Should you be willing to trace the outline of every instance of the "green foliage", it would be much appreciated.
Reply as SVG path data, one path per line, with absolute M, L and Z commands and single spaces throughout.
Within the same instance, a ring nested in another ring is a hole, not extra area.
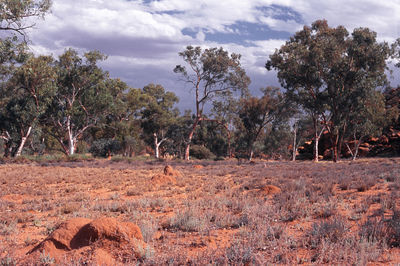
M 160 152 L 158 150 L 161 144 L 162 144 L 168 139 L 169 127 L 173 125 L 176 121 L 179 111 L 177 108 L 173 109 L 174 105 L 179 101 L 177 96 L 171 92 L 166 92 L 164 88 L 160 85 L 149 84 L 143 88 L 143 93 L 147 100 L 146 105 L 141 112 L 141 126 L 143 130 L 143 139 L 146 140 L 147 144 L 152 145 L 156 151 L 156 158 Z
M 207 148 L 203 146 L 199 145 L 192 145 L 190 151 L 190 156 L 200 160 L 205 159 L 214 159 L 215 157 L 215 155 Z
M 287 119 L 291 113 L 290 106 L 286 104 L 284 97 L 277 88 L 269 87 L 263 90 L 264 94 L 261 98 L 251 97 L 242 99 L 240 103 L 239 116 L 241 124 L 241 128 L 243 129 L 241 138 L 246 144 L 246 148 L 248 151 L 249 159 L 251 159 L 253 155 L 256 142 L 263 133 L 267 125 L 275 126 L 278 125 Z
M 227 156 L 228 152 L 228 144 L 227 131 L 224 125 L 217 121 L 209 120 L 211 121 L 206 121 L 200 124 L 200 125 L 196 131 L 196 135 L 194 136 L 193 143 L 198 145 L 202 145 L 206 147 L 214 154 L 218 156 Z
M 179 65 L 175 67 L 174 72 L 180 74 L 186 82 L 191 83 L 194 89 L 196 113 L 192 128 L 186 140 L 185 160 L 189 160 L 189 151 L 191 142 L 198 125 L 204 119 L 203 115 L 204 107 L 206 103 L 214 100 L 214 102 L 229 98 L 231 98 L 234 92 L 240 92 L 241 95 L 246 95 L 248 91 L 248 86 L 251 81 L 240 64 L 241 55 L 233 53 L 231 55 L 222 48 L 212 48 L 203 50 L 199 47 L 187 46 L 185 51 L 178 53 L 188 65 L 189 68 Z
M 188 109 L 183 116 L 179 116 L 175 122 L 175 123 L 170 126 L 167 135 L 169 136 L 169 140 L 164 144 L 164 148 L 167 153 L 176 155 L 183 159 L 186 142 L 186 139 L 190 132 L 193 122 L 193 118 L 190 111 Z
M 95 141 L 94 141 L 92 145 L 89 150 L 89 152 L 93 154 L 96 157 L 106 157 L 112 154 L 121 150 L 121 145 L 119 141 L 111 139 L 99 139 Z
M 387 81 L 385 72 L 387 68 L 386 61 L 392 52 L 387 43 L 378 43 L 376 39 L 376 33 L 371 31 L 367 28 L 356 28 L 350 36 L 346 29 L 342 26 L 334 28 L 329 27 L 326 20 L 318 20 L 309 27 L 305 26 L 302 30 L 298 32 L 284 45 L 272 55 L 266 65 L 267 70 L 276 69 L 281 84 L 286 90 L 288 97 L 300 105 L 316 119 L 321 119 L 330 134 L 336 161 L 339 141 L 345 134 L 346 128 L 351 122 L 351 114 L 357 112 L 360 106 L 364 104 L 364 99 L 378 87 L 385 85 Z
M 74 154 L 78 140 L 82 137 L 87 130 L 97 125 L 112 115 L 118 110 L 118 106 L 121 102 L 119 97 L 125 88 L 124 84 L 118 80 L 113 80 L 109 77 L 109 73 L 103 70 L 98 66 L 98 62 L 107 58 L 96 50 L 86 53 L 81 58 L 75 50 L 69 49 L 61 55 L 55 65 L 57 73 L 57 90 L 52 102 L 46 113 L 43 117 L 42 122 L 46 127 L 47 133 L 51 135 L 58 141 L 64 152 L 68 155 Z
M 387 115 L 387 118 L 391 120 L 390 122 L 389 120 L 389 125 L 394 127 L 395 128 L 400 129 L 400 119 L 399 121 L 400 115 L 399 117 L 400 111 L 400 87 L 395 88 L 389 87 L 384 91 L 385 103 L 385 107 Z
M 35 17 L 43 18 L 44 16 L 50 9 L 52 2 L 51 0 L 2 0 L 0 3 L 0 30 L 6 31 L 10 31 L 21 34 L 21 35 L 25 35 L 25 30 L 34 26 L 34 24 L 31 19 Z
M 52 57 L 44 56 L 35 57 L 31 55 L 24 64 L 14 70 L 14 72 L 5 85 L 3 97 L 3 102 L 5 106 L 4 113 L 0 114 L 3 120 L 2 125 L 3 129 L 9 136 L 7 145 L 13 155 L 19 155 L 24 145 L 23 138 L 27 138 L 31 135 L 31 131 L 36 131 L 38 120 L 46 111 L 55 93 L 55 72 L 51 64 L 53 61 Z
M 288 124 L 282 124 L 275 126 L 266 128 L 266 132 L 264 140 L 263 153 L 269 157 L 274 158 L 283 158 L 288 159 L 290 155 L 289 147 L 292 143 L 292 133 Z

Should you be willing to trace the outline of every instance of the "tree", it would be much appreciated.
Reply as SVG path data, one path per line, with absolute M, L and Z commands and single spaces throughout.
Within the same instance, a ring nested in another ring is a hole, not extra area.
M 139 127 L 136 117 L 139 112 L 135 109 L 136 105 L 131 102 L 135 101 L 139 102 L 139 100 L 134 100 L 133 93 L 140 90 L 131 88 L 124 82 L 119 79 L 106 79 L 106 86 L 111 94 L 113 99 L 108 109 L 107 115 L 101 116 L 99 122 L 97 122 L 95 126 L 88 129 L 87 135 L 85 136 L 86 142 L 90 142 L 93 147 L 95 140 L 103 139 L 108 141 L 113 140 L 109 143 L 119 143 L 122 149 L 114 150 L 114 152 L 121 152 L 126 156 L 131 156 L 137 143 L 134 134 L 138 131 Z M 98 147 L 100 145 L 94 145 Z
M 10 134 L 10 126 L 8 122 L 10 122 L 7 118 L 8 115 L 5 107 L 11 99 L 9 98 L 13 95 L 9 90 L 8 81 L 12 75 L 16 67 L 21 64 L 25 61 L 27 57 L 26 48 L 26 44 L 17 43 L 15 38 L 7 38 L 3 39 L 0 39 L 0 108 L 0 138 L 5 142 L 5 146 L 6 156 L 10 152 L 10 148 L 13 142 L 13 138 Z
M 43 18 L 44 16 L 50 9 L 52 2 L 51 0 L 2 0 L 0 3 L 0 30 L 6 31 L 10 31 L 25 36 L 25 30 L 31 28 L 35 25 L 30 18 L 36 17 Z
M 212 113 L 215 118 L 214 120 L 217 125 L 225 130 L 226 134 L 227 149 L 226 156 L 231 157 L 233 156 L 232 147 L 232 137 L 234 129 L 234 125 L 238 117 L 237 117 L 239 106 L 239 99 L 232 97 L 227 97 L 227 99 L 223 101 L 214 101 L 213 104 Z M 219 157 L 222 155 L 218 153 Z
M 148 103 L 141 113 L 141 125 L 143 129 L 144 137 L 146 139 L 150 142 L 154 143 L 155 153 L 155 157 L 159 159 L 159 150 L 161 145 L 168 140 L 167 132 L 170 126 L 175 123 L 175 121 L 179 113 L 178 109 L 173 109 L 174 105 L 179 101 L 177 96 L 171 92 L 165 92 L 165 89 L 160 85 L 149 84 L 143 88 L 143 93 L 148 96 Z
M 248 157 L 251 162 L 254 154 L 254 144 L 258 139 L 262 132 L 268 124 L 277 123 L 286 116 L 289 115 L 289 110 L 285 107 L 284 96 L 280 93 L 278 88 L 268 87 L 262 90 L 264 94 L 261 98 L 254 97 L 244 98 L 240 101 L 239 117 L 241 120 L 245 134 L 244 138 L 246 140 L 248 152 Z
M 164 149 L 171 155 L 176 156 L 180 158 L 184 158 L 185 154 L 186 144 L 186 139 L 192 129 L 192 126 L 194 121 L 194 117 L 190 110 L 186 110 L 183 115 L 177 117 L 177 118 L 173 124 L 169 126 L 169 129 L 167 134 L 169 137 L 169 141 L 165 142 Z
M 196 115 L 190 132 L 186 140 L 185 156 L 185 160 L 189 160 L 190 145 L 194 134 L 198 125 L 204 118 L 204 105 L 214 99 L 230 96 L 233 92 L 238 91 L 245 93 L 250 82 L 249 78 L 240 64 L 240 55 L 232 53 L 231 55 L 226 51 L 221 48 L 212 48 L 203 50 L 199 47 L 187 46 L 185 51 L 178 53 L 189 66 L 188 70 L 185 66 L 177 65 L 173 72 L 180 74 L 185 82 L 189 83 L 194 87 Z
M 392 44 L 391 49 L 391 57 L 392 59 L 396 59 L 398 61 L 395 65 L 395 66 L 400 68 L 400 38 L 399 38 Z
M 390 111 L 388 113 L 385 107 L 385 102 L 383 94 L 377 91 L 376 91 L 363 100 L 363 104 L 358 104 L 358 110 L 352 113 L 350 119 L 352 123 L 349 124 L 349 137 L 354 143 L 354 147 L 353 151 L 347 143 L 345 143 L 354 161 L 357 157 L 359 148 L 363 141 L 365 137 L 370 136 L 379 136 L 382 132 L 383 128 L 390 122 L 391 118 Z
M 313 116 L 314 124 L 318 125 L 320 118 L 323 127 L 327 129 L 329 133 L 333 150 L 333 160 L 337 161 L 338 151 L 350 121 L 350 115 L 358 109 L 357 105 L 362 104 L 364 98 L 378 87 L 385 85 L 387 80 L 385 75 L 386 61 L 391 52 L 387 44 L 376 42 L 376 33 L 371 31 L 367 28 L 359 28 L 354 30 L 350 37 L 345 27 L 330 28 L 325 20 L 320 20 L 313 23 L 311 28 L 306 26 L 298 32 L 283 46 L 272 55 L 266 65 L 268 70 L 275 68 L 278 72 L 278 77 L 287 94 Z M 315 133 L 316 144 L 318 139 L 318 133 L 316 128 Z
M 65 154 L 72 155 L 75 153 L 76 147 L 78 141 L 88 129 L 93 127 L 99 123 L 103 118 L 112 113 L 111 108 L 115 99 L 114 83 L 110 81 L 109 74 L 103 70 L 97 65 L 98 61 L 105 60 L 105 56 L 96 51 L 92 51 L 84 54 L 82 59 L 75 50 L 69 49 L 62 54 L 56 63 L 57 77 L 57 89 L 54 99 L 43 120 L 46 125 L 47 133 L 54 137 L 60 144 Z M 123 89 L 123 86 L 116 89 Z
M 14 70 L 15 65 L 21 63 L 25 60 L 27 55 L 26 50 L 26 37 L 25 30 L 33 26 L 32 19 L 34 17 L 43 17 L 45 13 L 49 11 L 51 4 L 51 0 L 42 0 L 38 1 L 34 0 L 2 0 L 0 3 L 0 32 L 4 33 L 0 39 L 0 81 L 4 84 L 7 82 Z M 4 140 L 9 147 L 11 141 L 11 137 L 8 131 L 4 127 L 6 121 L 2 118 L 0 124 L 0 138 Z M 3 92 L 0 96 L 0 105 L 2 109 L 6 105 L 4 104 L 7 100 Z M 17 33 L 22 36 L 25 42 L 20 42 L 15 33 Z M 11 32 L 11 34 L 6 34 L 6 32 Z M 10 150 L 7 147 L 6 150 Z
M 23 148 L 34 127 L 37 126 L 38 119 L 44 114 L 54 95 L 55 89 L 55 72 L 52 64 L 54 58 L 47 56 L 41 56 L 37 57 L 31 56 L 22 66 L 17 69 L 12 77 L 9 81 L 5 93 L 9 94 L 9 99 L 5 109 L 5 113 L 3 119 L 8 122 L 7 132 L 9 136 L 18 136 L 19 139 L 17 149 L 12 152 L 12 156 L 20 156 Z M 17 137 L 11 137 L 7 143 L 8 145 L 7 151 L 10 151 L 13 139 Z
M 94 156 L 99 157 L 106 157 L 110 158 L 112 153 L 117 152 L 121 149 L 121 146 L 119 141 L 112 139 L 106 139 L 100 138 L 102 139 L 95 140 L 89 150 Z
M 385 102 L 385 108 L 388 115 L 392 120 L 391 122 L 390 120 L 390 125 L 398 129 L 400 129 L 400 122 L 399 118 L 400 108 L 400 87 L 395 88 L 389 87 L 387 88 L 386 88 L 384 92 Z

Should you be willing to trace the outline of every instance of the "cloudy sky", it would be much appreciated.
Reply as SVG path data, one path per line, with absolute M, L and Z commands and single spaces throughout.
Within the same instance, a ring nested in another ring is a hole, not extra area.
M 132 87 L 141 88 L 150 83 L 162 84 L 167 90 L 175 92 L 180 98 L 180 110 L 189 109 L 194 101 L 190 94 L 190 87 L 180 83 L 176 74 L 172 71 L 175 65 L 183 63 L 177 54 L 188 45 L 207 47 L 222 47 L 230 52 L 240 53 L 242 57 L 242 64 L 252 81 L 250 88 L 255 95 L 262 86 L 279 85 L 274 72 L 267 72 L 264 67 L 269 55 L 304 25 L 309 25 L 317 19 L 327 19 L 330 26 L 344 25 L 349 31 L 358 27 L 368 27 L 378 33 L 378 40 L 391 43 L 400 36 L 400 0 L 232 0 L 74 0 L 53 0 L 52 12 L 46 16 L 45 21 L 38 21 L 35 28 L 30 34 L 33 50 L 38 54 L 48 54 L 59 55 L 67 48 L 71 47 L 83 52 L 90 50 L 98 50 L 108 55 L 107 61 L 102 64 L 103 68 L 109 71 L 113 77 L 119 77 Z M 396 86 L 400 83 L 399 72 L 397 70 L 391 84 Z

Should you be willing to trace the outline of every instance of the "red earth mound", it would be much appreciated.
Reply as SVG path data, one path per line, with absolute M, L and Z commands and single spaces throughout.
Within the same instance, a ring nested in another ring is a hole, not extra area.
M 177 181 L 176 180 L 174 176 L 172 176 L 161 174 L 157 174 L 151 178 L 152 183 L 155 184 L 176 184 Z
M 265 196 L 277 194 L 281 193 L 281 189 L 279 187 L 272 185 L 266 185 L 262 187 L 258 190 L 258 191 L 261 196 Z
M 100 263 L 103 265 L 116 265 L 116 256 L 120 257 L 125 251 L 136 258 L 141 257 L 145 246 L 141 232 L 138 226 L 132 223 L 126 222 L 120 222 L 114 218 L 102 218 L 91 220 L 84 218 L 74 218 L 63 223 L 48 237 L 28 253 L 30 256 L 38 256 L 44 254 L 55 259 L 56 262 L 60 262 L 61 260 L 78 258 L 84 254 L 86 258 L 91 258 L 94 263 Z
M 169 176 L 180 176 L 180 172 L 172 168 L 172 166 L 168 165 L 166 165 L 164 169 L 164 175 Z
M 154 185 L 169 184 L 176 184 L 176 182 L 177 182 L 175 177 L 177 177 L 181 175 L 180 172 L 172 168 L 172 166 L 168 165 L 164 167 L 163 174 L 159 174 L 155 175 L 151 178 L 151 180 Z
M 259 190 L 263 192 L 268 195 L 272 194 L 276 194 L 281 193 L 281 189 L 279 187 L 272 185 L 266 185 Z
M 204 167 L 201 165 L 194 165 L 193 168 L 197 169 L 201 169 Z

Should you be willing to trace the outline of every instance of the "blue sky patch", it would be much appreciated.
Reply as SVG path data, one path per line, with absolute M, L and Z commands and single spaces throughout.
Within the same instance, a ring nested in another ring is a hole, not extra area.
M 278 5 L 273 5 L 269 6 L 265 6 L 257 7 L 257 10 L 261 11 L 265 15 L 279 20 L 288 21 L 292 20 L 300 24 L 304 24 L 305 23 L 303 18 L 301 14 L 298 12 L 289 7 L 282 6 Z
M 200 30 L 204 31 L 206 41 L 218 42 L 224 44 L 228 43 L 232 43 L 239 44 L 245 46 L 251 46 L 251 42 L 256 41 L 272 39 L 287 39 L 292 35 L 288 32 L 271 30 L 268 26 L 258 23 L 253 23 L 240 21 L 226 27 L 226 32 L 212 32 L 206 29 L 194 29 L 186 28 L 182 30 L 182 34 L 190 36 L 194 39 Z

